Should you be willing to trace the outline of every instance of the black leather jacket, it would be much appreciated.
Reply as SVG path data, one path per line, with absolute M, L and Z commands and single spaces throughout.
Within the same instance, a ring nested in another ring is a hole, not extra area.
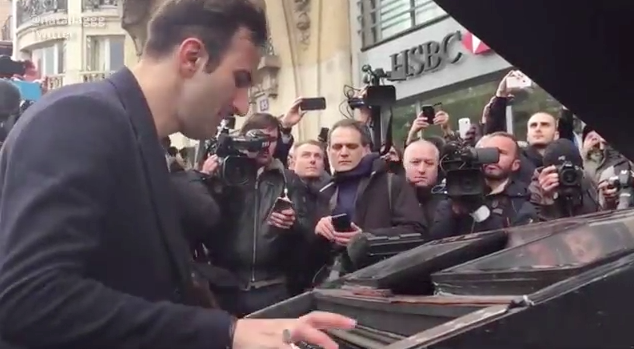
M 313 229 L 307 217 L 305 189 L 297 176 L 284 168 L 280 160 L 274 160 L 273 164 L 260 174 L 255 186 L 243 187 L 230 187 L 223 191 L 222 199 L 218 201 L 221 206 L 221 222 L 206 244 L 210 251 L 210 259 L 214 265 L 227 269 L 234 273 L 243 284 L 247 285 L 258 282 L 287 277 L 292 269 L 298 265 L 290 256 L 297 255 L 297 251 L 304 248 Z M 293 203 L 297 218 L 293 227 L 289 230 L 283 230 L 267 224 L 267 219 L 276 199 L 285 194 L 285 187 L 287 196 Z

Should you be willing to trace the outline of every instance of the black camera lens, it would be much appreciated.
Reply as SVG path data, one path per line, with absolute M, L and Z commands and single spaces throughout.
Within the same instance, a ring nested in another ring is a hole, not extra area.
M 580 174 L 578 170 L 573 167 L 563 167 L 559 172 L 559 178 L 561 186 L 576 186 L 580 184 Z

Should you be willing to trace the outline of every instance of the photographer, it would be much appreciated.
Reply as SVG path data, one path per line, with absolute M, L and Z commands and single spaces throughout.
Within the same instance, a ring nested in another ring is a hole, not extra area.
M 306 238 L 311 232 L 310 223 L 305 220 L 306 215 L 303 185 L 293 173 L 285 169 L 281 161 L 272 157 L 280 136 L 280 125 L 278 119 L 269 114 L 259 113 L 249 117 L 240 131 L 240 135 L 255 134 L 266 136 L 269 142 L 267 148 L 257 153 L 254 160 L 257 164 L 257 180 L 244 185 L 236 185 L 223 187 L 220 202 L 223 219 L 216 231 L 224 233 L 210 236 L 205 245 L 209 248 L 210 260 L 214 265 L 231 271 L 241 283 L 238 288 L 215 289 L 222 308 L 231 312 L 237 316 L 242 316 L 286 299 L 292 296 L 290 289 L 299 289 L 292 282 L 299 262 L 290 257 L 305 247 Z M 291 203 L 279 211 L 275 206 L 279 199 Z M 206 172 L 219 171 L 211 159 Z
M 536 210 L 528 201 L 529 197 L 525 185 L 515 179 L 513 175 L 520 168 L 520 149 L 515 138 L 507 133 L 498 132 L 482 138 L 478 144 L 478 148 L 497 148 L 499 152 L 499 160 L 495 163 L 484 164 L 481 171 L 485 182 L 485 196 L 469 196 L 465 197 L 450 195 L 450 199 L 439 204 L 435 215 L 436 219 L 432 228 L 432 238 L 437 239 L 459 235 L 522 225 L 530 223 L 536 218 Z M 447 177 L 448 194 L 452 190 L 450 181 L 454 179 L 461 180 L 465 178 L 451 178 Z
M 541 220 L 551 220 L 566 217 L 571 217 L 600 211 L 601 207 L 599 204 L 597 195 L 598 189 L 592 180 L 586 176 L 583 167 L 583 161 L 578 149 L 569 139 L 559 139 L 546 147 L 543 160 L 545 167 L 537 169 L 529 188 L 532 203 L 536 206 Z

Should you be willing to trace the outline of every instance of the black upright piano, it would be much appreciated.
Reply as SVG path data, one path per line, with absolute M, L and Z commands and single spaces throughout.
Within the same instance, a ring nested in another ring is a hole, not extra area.
M 343 348 L 392 349 L 436 348 L 493 349 L 539 348 L 548 349 L 591 349 L 604 348 L 609 338 L 609 348 L 626 348 L 633 343 L 627 325 L 634 317 L 634 210 L 610 213 L 602 213 L 497 231 L 468 235 L 431 242 L 348 275 L 314 290 L 250 315 L 256 318 L 296 317 L 314 310 L 337 312 L 358 320 L 358 327 L 352 331 L 334 331 L 329 333 Z

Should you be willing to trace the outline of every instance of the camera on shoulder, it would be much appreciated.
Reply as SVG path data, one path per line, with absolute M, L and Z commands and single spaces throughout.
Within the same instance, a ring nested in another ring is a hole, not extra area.
M 269 136 L 258 130 L 252 130 L 243 135 L 230 135 L 230 125 L 232 118 L 227 118 L 222 121 L 217 134 L 211 141 L 207 151 L 207 156 L 214 154 L 219 158 L 219 166 L 218 175 L 226 185 L 235 186 L 248 184 L 256 179 L 258 166 L 255 158 L 262 152 L 268 149 L 271 143 Z
M 485 220 L 489 217 L 491 212 L 484 203 L 484 197 L 489 191 L 483 170 L 484 165 L 497 163 L 499 160 L 499 150 L 496 148 L 476 148 L 469 146 L 463 142 L 448 142 L 443 149 L 443 155 L 440 161 L 440 167 L 445 176 L 445 187 L 446 195 L 455 203 L 463 207 L 473 218 L 477 223 Z
M 488 190 L 482 166 L 489 164 L 496 164 L 499 160 L 499 150 L 496 148 L 474 148 L 462 142 L 448 142 L 443 149 L 443 155 L 440 161 L 440 167 L 444 174 L 446 179 L 446 193 L 450 198 L 479 197 L 485 196 Z

